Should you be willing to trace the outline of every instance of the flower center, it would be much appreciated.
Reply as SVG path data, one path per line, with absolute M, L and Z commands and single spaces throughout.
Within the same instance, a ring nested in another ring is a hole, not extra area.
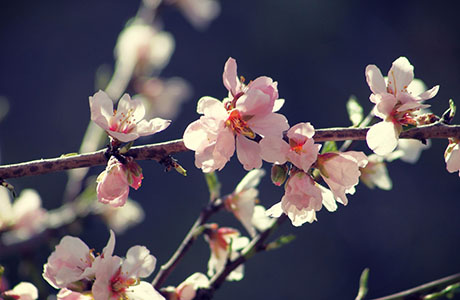
M 303 146 L 304 145 L 306 141 L 300 142 L 298 142 L 292 139 L 289 139 L 290 150 L 296 152 L 297 154 L 301 154 Z
M 235 109 L 231 111 L 229 116 L 225 123 L 226 127 L 228 127 L 238 134 L 241 134 L 252 139 L 254 139 L 256 135 L 255 134 L 249 127 L 247 123 L 243 119 L 239 111 Z
M 126 113 L 117 114 L 116 110 L 114 110 L 114 116 L 111 123 L 112 123 L 109 129 L 113 131 L 124 133 L 128 133 L 132 131 L 136 125 L 136 121 L 133 116 L 134 111 L 131 107 Z

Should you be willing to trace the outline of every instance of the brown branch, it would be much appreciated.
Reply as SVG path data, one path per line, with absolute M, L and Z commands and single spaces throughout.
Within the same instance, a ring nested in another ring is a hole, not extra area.
M 458 273 L 453 275 L 436 280 L 405 291 L 399 292 L 388 296 L 372 299 L 375 300 L 396 300 L 423 299 L 422 297 L 427 294 L 439 291 L 450 285 L 460 282 L 460 273 Z
M 255 238 L 251 240 L 250 244 L 242 251 L 241 255 L 234 260 L 228 262 L 223 270 L 217 273 L 211 278 L 210 283 L 210 288 L 204 292 L 209 296 L 212 295 L 225 281 L 228 275 L 233 271 L 239 266 L 247 261 L 251 257 L 255 254 L 260 252 L 266 250 L 265 243 L 269 236 L 284 222 L 288 219 L 287 215 L 283 214 L 275 221 L 274 221 L 272 226 L 259 234 Z
M 160 268 L 160 270 L 155 277 L 152 284 L 158 291 L 171 272 L 175 269 L 176 265 L 180 262 L 192 245 L 198 236 L 200 226 L 204 225 L 211 216 L 218 211 L 224 207 L 223 202 L 219 199 L 218 199 L 210 203 L 207 207 L 202 210 L 199 216 L 193 225 L 180 245 L 169 260 L 164 264 Z
M 45 174 L 58 171 L 106 164 L 106 159 L 104 155 L 105 150 L 99 150 L 99 151 L 71 156 L 48 159 L 43 159 L 27 162 L 15 164 L 0 166 L 0 179 L 5 179 Z M 159 161 L 170 155 L 175 153 L 189 151 L 184 145 L 182 140 L 176 140 L 167 142 L 133 147 L 125 154 L 131 156 L 136 160 L 154 160 Z M 446 125 L 442 123 L 435 123 L 430 125 L 425 125 L 402 132 L 400 136 L 402 138 L 422 139 L 455 137 L 460 139 L 460 125 Z M 317 129 L 314 136 L 315 141 L 320 142 L 331 140 L 337 141 L 354 140 L 365 140 L 368 128 L 337 128 Z

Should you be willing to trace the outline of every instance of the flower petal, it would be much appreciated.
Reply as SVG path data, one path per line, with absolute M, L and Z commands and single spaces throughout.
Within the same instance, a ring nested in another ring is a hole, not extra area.
M 397 147 L 400 132 L 392 122 L 383 121 L 373 125 L 369 130 L 366 136 L 366 141 L 369 148 L 373 150 L 376 154 L 381 155 L 385 155 L 393 151 Z
M 242 136 L 238 136 L 236 139 L 237 156 L 240 162 L 242 163 L 245 170 L 250 170 L 254 168 L 261 168 L 262 162 L 260 151 L 260 147 L 258 143 L 254 141 L 248 139 Z
M 411 65 L 406 57 L 400 57 L 394 61 L 390 70 L 388 74 L 388 89 L 392 91 L 392 92 L 397 98 L 399 93 L 407 91 L 407 88 L 413 79 L 414 77 L 414 67 Z
M 380 70 L 377 66 L 373 65 L 368 65 L 366 68 L 365 72 L 366 80 L 371 90 L 374 94 L 375 94 L 387 93 L 386 84 L 382 74 Z
M 226 62 L 224 67 L 223 80 L 224 85 L 227 89 L 227 90 L 231 92 L 232 96 L 235 96 L 241 89 L 241 85 L 240 81 L 237 76 L 237 67 L 236 60 L 230 57 Z

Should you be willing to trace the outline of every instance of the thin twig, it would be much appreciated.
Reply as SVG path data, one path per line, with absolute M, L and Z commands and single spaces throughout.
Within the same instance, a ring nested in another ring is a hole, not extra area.
M 458 273 L 453 275 L 436 280 L 413 288 L 405 291 L 399 292 L 394 294 L 379 298 L 371 299 L 374 300 L 395 300 L 422 299 L 423 295 L 439 291 L 450 285 L 460 282 L 460 273 Z
M 204 225 L 211 216 L 218 211 L 224 207 L 223 202 L 219 199 L 215 200 L 217 201 L 210 202 L 208 206 L 202 210 L 199 216 L 193 225 L 180 245 L 168 261 L 160 267 L 160 270 L 157 274 L 151 284 L 158 290 L 159 290 L 171 272 L 175 269 L 176 265 L 180 262 L 192 245 L 196 239 L 200 235 L 196 233 L 198 233 L 200 226 Z
M 103 149 L 95 152 L 50 159 L 44 159 L 21 163 L 9 165 L 0 166 L 0 179 L 4 179 L 45 174 L 58 171 L 106 164 L 106 160 Z M 157 144 L 152 144 L 134 147 L 125 154 L 131 156 L 136 160 L 154 160 L 159 161 L 165 157 L 175 153 L 189 151 L 184 145 L 182 140 L 176 140 Z M 442 123 L 437 123 L 429 125 L 425 125 L 402 132 L 400 138 L 409 138 L 422 140 L 433 138 L 446 138 L 453 137 L 460 138 L 460 125 L 446 125 Z M 337 141 L 352 140 L 365 140 L 367 132 L 370 128 L 337 128 L 317 129 L 314 136 L 314 141 L 321 142 L 331 140 Z
M 261 233 L 251 240 L 250 244 L 244 249 L 239 257 L 232 261 L 228 262 L 224 269 L 217 273 L 211 278 L 210 283 L 210 288 L 208 292 L 212 293 L 220 287 L 225 281 L 228 275 L 233 271 L 239 266 L 247 261 L 251 257 L 256 253 L 266 250 L 264 243 L 273 232 L 284 222 L 288 219 L 287 215 L 283 214 L 275 221 L 274 221 L 272 226 Z

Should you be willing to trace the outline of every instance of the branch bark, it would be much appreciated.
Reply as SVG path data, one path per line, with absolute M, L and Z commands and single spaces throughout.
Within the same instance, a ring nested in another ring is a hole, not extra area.
M 460 282 L 460 273 L 458 273 L 453 275 L 436 280 L 419 286 L 411 289 L 394 294 L 379 298 L 371 299 L 374 300 L 400 300 L 419 299 L 423 299 L 422 297 L 427 294 L 439 291 L 450 285 Z
M 49 159 L 43 159 L 15 164 L 0 166 L 0 179 L 4 180 L 10 178 L 14 178 L 44 174 L 71 169 L 101 165 L 105 165 L 107 161 L 104 155 L 105 150 L 100 150 L 95 152 Z M 182 140 L 175 140 L 167 142 L 133 147 L 125 155 L 131 156 L 136 160 L 153 160 L 160 161 L 169 155 L 181 152 L 189 151 L 185 146 Z M 451 137 L 460 138 L 460 125 L 446 125 L 442 123 L 433 123 L 435 124 L 425 125 L 402 132 L 399 138 L 408 138 L 421 140 L 435 138 L 447 138 Z M 328 141 L 365 140 L 369 127 L 364 128 L 337 128 L 317 129 L 313 138 L 318 142 Z

